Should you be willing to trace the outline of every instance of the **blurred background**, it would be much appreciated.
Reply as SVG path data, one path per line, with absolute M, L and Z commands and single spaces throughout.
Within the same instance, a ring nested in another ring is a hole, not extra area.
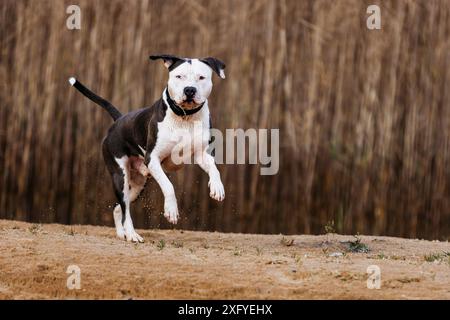
M 112 210 L 115 200 L 100 148 L 101 141 L 112 121 L 104 111 L 69 86 L 67 78 L 74 75 L 94 91 L 109 100 L 123 112 L 149 105 L 159 98 L 166 84 L 167 72 L 161 63 L 148 61 L 149 54 L 164 53 L 193 57 L 215 56 L 227 63 L 227 80 L 214 79 L 215 87 L 210 98 L 213 126 L 217 128 L 280 128 L 280 170 L 276 176 L 260 176 L 258 165 L 219 165 L 227 196 L 222 204 L 208 198 L 208 175 L 192 164 L 169 176 L 175 185 L 182 220 L 175 228 L 231 232 L 272 233 L 321 233 L 330 228 L 338 232 L 442 239 L 450 239 L 450 49 L 450 1 L 272 0 L 240 1 L 236 0 L 142 1 L 93 0 L 89 1 L 1 0 L 0 5 L 0 218 L 48 223 L 113 225 Z M 140 228 L 172 228 L 162 216 L 163 196 L 157 184 L 150 182 L 132 209 L 134 224 Z M 365 28 L 369 3 L 381 6 L 382 29 L 372 31 Z M 81 30 L 68 30 L 66 9 L 72 3 L 81 7 Z

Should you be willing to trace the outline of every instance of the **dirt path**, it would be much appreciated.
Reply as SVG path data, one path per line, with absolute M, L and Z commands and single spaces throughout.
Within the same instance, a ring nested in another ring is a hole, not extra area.
M 373 299 L 390 298 L 395 299 L 450 298 L 450 243 L 413 240 L 385 237 L 362 236 L 360 245 L 353 249 L 364 249 L 366 244 L 371 251 L 365 253 L 349 253 L 349 244 L 342 241 L 354 241 L 352 236 L 329 235 L 319 236 L 298 236 L 230 234 L 173 230 L 140 230 L 146 242 L 138 246 L 115 239 L 114 228 L 85 226 L 40 225 L 0 220 L 0 299 L 15 298 L 103 298 L 124 299 L 135 298 L 164 299 L 243 299 L 247 298 L 264 299 L 345 299 L 354 298 Z M 81 290 L 69 290 L 66 286 L 67 277 L 66 270 L 69 265 L 78 265 L 81 271 Z M 367 268 L 371 265 L 378 265 L 381 271 L 381 290 L 371 290 L 367 288 Z

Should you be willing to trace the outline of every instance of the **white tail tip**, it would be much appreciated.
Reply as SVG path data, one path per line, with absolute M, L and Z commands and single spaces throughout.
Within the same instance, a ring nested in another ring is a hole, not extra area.
M 76 78 L 72 77 L 70 79 L 69 77 L 69 82 L 72 87 L 75 83 L 76 81 Z

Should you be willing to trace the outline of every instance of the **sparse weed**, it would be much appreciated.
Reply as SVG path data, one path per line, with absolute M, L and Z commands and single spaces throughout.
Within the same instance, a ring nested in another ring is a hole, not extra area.
M 441 257 L 439 253 L 432 253 L 430 254 L 424 255 L 424 260 L 428 262 L 432 262 L 437 261 L 441 259 Z
M 40 224 L 35 224 L 31 225 L 28 229 L 32 234 L 36 234 L 41 231 L 42 227 Z
M 301 256 L 297 254 L 294 254 L 292 257 L 294 260 L 296 264 L 300 265 L 304 264 L 303 263 Z
M 158 251 L 159 249 L 160 251 L 164 249 L 166 245 L 165 241 L 164 239 L 160 239 L 158 243 L 157 244 Z
M 336 233 L 335 227 L 335 223 L 334 220 L 329 220 L 331 221 L 328 221 L 326 225 L 324 227 L 325 233 L 328 234 L 332 233 Z
M 345 282 L 350 281 L 357 280 L 357 281 L 361 280 L 365 278 L 365 274 L 352 272 L 344 271 L 345 272 L 340 272 L 335 275 L 335 278 Z
M 378 259 L 379 259 L 383 260 L 388 258 L 384 253 L 380 253 L 375 257 Z
M 438 253 L 434 253 L 428 254 L 424 256 L 424 260 L 428 262 L 433 262 L 437 261 L 438 262 L 442 262 L 445 260 L 447 260 L 450 265 L 450 252 L 442 251 L 444 252 Z
M 282 245 L 287 246 L 292 246 L 294 243 L 294 239 L 292 238 L 285 237 L 283 236 L 280 242 L 281 242 Z
M 347 250 L 348 252 L 359 253 L 366 253 L 370 251 L 369 247 L 365 244 L 361 242 L 362 239 L 358 236 L 360 235 L 356 235 L 354 236 L 355 240 L 354 241 L 350 241 L 342 242 L 347 245 Z
M 172 241 L 172 246 L 176 248 L 182 248 L 184 246 L 183 242 L 179 241 Z

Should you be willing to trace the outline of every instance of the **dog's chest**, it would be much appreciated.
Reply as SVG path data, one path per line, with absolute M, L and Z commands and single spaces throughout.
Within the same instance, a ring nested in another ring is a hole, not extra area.
M 208 144 L 210 138 L 209 123 L 209 112 L 207 108 L 203 109 L 199 113 L 184 119 L 170 112 L 165 117 L 162 122 L 158 123 L 158 130 L 156 144 L 152 153 L 158 155 L 162 158 L 167 157 L 175 148 L 190 151 L 191 154 L 197 150 L 203 150 Z

